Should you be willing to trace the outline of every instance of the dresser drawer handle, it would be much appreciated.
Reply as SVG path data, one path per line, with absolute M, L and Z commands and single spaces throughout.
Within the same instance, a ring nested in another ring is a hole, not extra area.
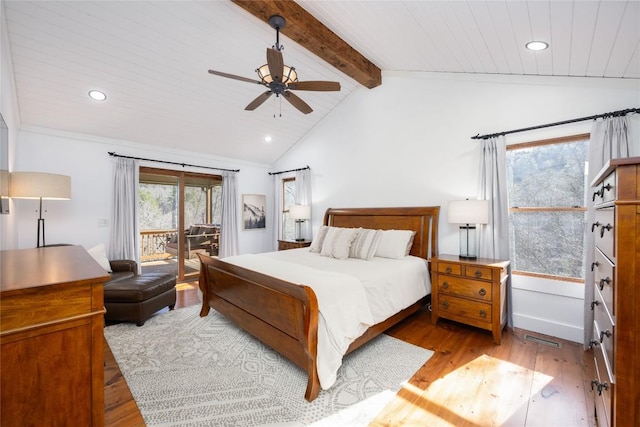
M 593 262 L 591 265 L 591 271 L 594 271 L 594 268 L 599 266 L 600 265 L 599 262 L 595 261 L 597 262 Z
M 481 288 L 478 293 L 479 293 L 480 296 L 485 296 L 487 292 L 486 291 L 484 288 Z
M 443 301 L 442 306 L 442 308 L 447 309 L 448 309 L 449 305 L 447 301 Z
M 447 281 L 444 281 L 442 284 L 442 288 L 444 289 L 448 289 L 449 287 L 449 285 Z
M 445 273 L 449 273 L 448 274 L 452 272 L 452 271 L 451 267 L 446 267 L 445 269 Z
M 614 227 L 610 224 L 606 224 L 608 225 L 602 227 L 600 231 L 600 236 L 601 238 L 605 236 L 604 235 L 605 230 L 608 231 L 612 229 Z
M 599 283 L 599 287 L 600 291 L 603 291 L 605 283 L 608 284 L 612 283 L 611 282 L 611 279 L 608 277 L 605 278 L 600 280 Z
M 601 196 L 603 195 L 603 191 L 599 190 L 598 190 L 593 193 L 592 201 L 596 201 L 595 200 L 597 196 Z
M 600 332 L 600 343 L 602 343 L 605 335 L 608 338 L 612 337 L 611 336 L 611 332 L 609 330 L 605 330 Z
M 482 318 L 486 318 L 487 314 L 485 310 L 480 310 L 479 315 Z
M 596 223 L 593 223 L 591 228 L 591 232 L 594 232 L 596 227 L 598 227 L 602 224 L 598 222 L 594 222 Z
M 474 274 L 475 276 L 475 277 L 479 278 L 482 277 L 482 271 L 478 270 L 476 270 Z
M 591 305 L 591 310 L 593 311 L 595 306 L 597 306 L 601 303 L 597 300 L 595 300 L 591 302 L 590 307 Z
M 601 344 L 596 340 L 593 340 L 589 342 L 589 348 L 591 349 L 596 347 Z

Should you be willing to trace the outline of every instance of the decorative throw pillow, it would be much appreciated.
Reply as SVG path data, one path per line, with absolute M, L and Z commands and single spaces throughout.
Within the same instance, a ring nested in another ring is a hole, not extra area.
M 350 248 L 349 255 L 350 258 L 354 258 L 366 260 L 370 260 L 374 255 L 377 249 L 382 234 L 381 230 L 364 229 L 360 228 L 358 231 L 357 235 Z
M 410 230 L 383 230 L 375 255 L 376 257 L 380 257 L 396 259 L 401 259 L 405 257 L 410 249 L 414 238 L 415 232 Z
M 319 253 L 321 252 L 322 246 L 325 239 L 327 233 L 330 227 L 325 225 L 323 225 L 318 231 L 310 246 L 309 252 Z
M 348 258 L 351 245 L 357 235 L 357 230 L 352 228 L 330 227 L 327 233 L 323 243 L 320 255 L 334 258 L 344 260 Z
M 105 248 L 103 243 L 97 245 L 87 250 L 87 251 L 100 265 L 104 269 L 109 273 L 113 272 L 112 271 L 109 261 L 107 257 Z

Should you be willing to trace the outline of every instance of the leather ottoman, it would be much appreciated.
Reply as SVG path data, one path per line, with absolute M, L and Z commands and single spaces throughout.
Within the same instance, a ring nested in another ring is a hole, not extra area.
M 137 326 L 142 326 L 149 317 L 166 306 L 172 311 L 176 302 L 176 279 L 174 275 L 159 273 L 146 273 L 126 279 L 106 284 L 104 288 L 104 304 L 106 309 L 105 320 L 115 322 L 135 322 Z

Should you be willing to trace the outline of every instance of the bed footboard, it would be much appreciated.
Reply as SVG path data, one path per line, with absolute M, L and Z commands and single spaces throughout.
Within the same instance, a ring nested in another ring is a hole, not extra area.
M 309 287 L 294 284 L 203 255 L 198 253 L 201 263 L 199 286 L 203 294 L 201 317 L 207 316 L 211 307 L 224 315 L 240 327 L 288 359 L 307 372 L 308 380 L 305 397 L 309 402 L 316 398 L 320 390 L 316 361 L 317 353 L 318 306 L 315 294 Z

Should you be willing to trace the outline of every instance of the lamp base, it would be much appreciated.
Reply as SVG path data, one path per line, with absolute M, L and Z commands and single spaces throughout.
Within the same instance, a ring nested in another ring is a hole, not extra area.
M 476 242 L 476 229 L 475 225 L 470 225 L 468 224 L 464 226 L 460 226 L 460 253 L 459 258 L 469 260 L 477 259 Z

